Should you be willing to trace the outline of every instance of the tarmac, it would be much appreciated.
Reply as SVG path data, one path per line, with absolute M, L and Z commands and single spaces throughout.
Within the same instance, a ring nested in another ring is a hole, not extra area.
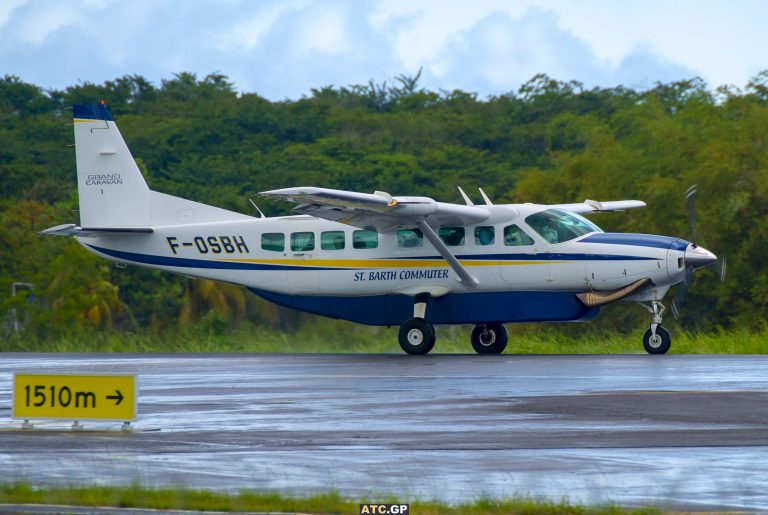
M 431 499 L 455 503 L 486 497 L 526 496 L 588 504 L 652 505 L 675 511 L 768 511 L 768 356 L 678 355 L 547 356 L 266 354 L 61 354 L 3 353 L 0 374 L 0 466 L 3 481 L 23 480 L 35 485 L 108 485 L 178 486 L 236 492 L 245 489 L 300 495 L 335 490 L 349 497 Z M 131 433 L 120 432 L 120 422 L 85 422 L 85 431 L 69 431 L 72 421 L 37 421 L 34 429 L 22 430 L 20 420 L 10 420 L 12 373 L 137 374 L 139 384 L 138 417 Z

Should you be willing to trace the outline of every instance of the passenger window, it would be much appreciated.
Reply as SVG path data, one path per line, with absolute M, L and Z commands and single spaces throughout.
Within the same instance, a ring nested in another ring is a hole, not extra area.
M 504 246 L 521 246 L 532 245 L 534 242 L 532 238 L 525 233 L 516 225 L 509 225 L 504 228 Z
M 326 231 L 321 233 L 321 250 L 341 250 L 345 248 L 345 235 L 344 231 Z
M 261 236 L 261 249 L 269 251 L 283 252 L 285 248 L 285 235 L 282 233 L 263 233 Z
M 397 241 L 398 247 L 408 248 L 423 247 L 423 235 L 420 229 L 405 229 L 397 231 Z
M 492 226 L 479 226 L 474 228 L 474 232 L 475 244 L 478 245 L 485 246 L 494 244 L 495 240 L 495 228 Z
M 448 246 L 459 246 L 464 245 L 465 237 L 465 231 L 464 227 L 443 227 L 439 229 L 439 236 L 442 241 Z
M 313 232 L 297 232 L 291 234 L 291 250 L 294 252 L 302 252 L 315 250 L 315 236 Z
M 358 249 L 374 249 L 378 247 L 378 234 L 376 231 L 362 230 L 353 231 L 353 248 Z

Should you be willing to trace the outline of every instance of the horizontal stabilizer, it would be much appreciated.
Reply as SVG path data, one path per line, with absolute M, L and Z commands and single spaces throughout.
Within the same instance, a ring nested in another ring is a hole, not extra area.
M 634 294 L 645 287 L 654 285 L 650 278 L 643 278 L 622 288 L 612 291 L 595 291 L 577 294 L 577 298 L 588 308 L 598 307 L 622 300 Z
M 37 234 L 45 236 L 80 236 L 84 237 L 93 236 L 120 235 L 129 235 L 148 234 L 153 232 L 153 229 L 148 227 L 126 227 L 88 228 L 78 227 L 74 224 L 64 224 L 41 231 Z

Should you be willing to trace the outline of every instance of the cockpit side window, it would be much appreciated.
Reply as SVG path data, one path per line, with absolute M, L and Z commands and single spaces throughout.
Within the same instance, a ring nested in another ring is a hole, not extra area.
M 544 239 L 550 243 L 560 243 L 574 239 L 580 236 L 594 232 L 602 232 L 598 227 L 586 219 L 575 214 L 554 209 L 550 209 L 530 215 L 525 218 L 525 222 Z
M 521 230 L 518 226 L 513 224 L 504 227 L 504 246 L 525 246 L 534 244 L 534 240 L 527 234 Z

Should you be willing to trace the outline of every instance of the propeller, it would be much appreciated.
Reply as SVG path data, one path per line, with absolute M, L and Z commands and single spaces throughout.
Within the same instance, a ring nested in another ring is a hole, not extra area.
M 691 230 L 692 242 L 694 246 L 698 246 L 697 239 L 697 220 L 695 206 L 696 195 L 698 190 L 696 185 L 694 184 L 686 190 L 685 196 L 688 212 L 690 226 Z
M 681 285 L 677 289 L 671 308 L 675 318 L 679 318 L 680 311 L 693 279 L 694 272 L 697 268 L 710 265 L 714 260 L 714 255 L 710 252 L 698 246 L 697 231 L 696 196 L 699 188 L 695 184 L 686 189 L 685 196 L 692 239 L 692 245 L 685 251 L 685 275 Z M 716 260 L 716 268 L 721 284 L 724 283 L 727 266 L 725 256 Z

